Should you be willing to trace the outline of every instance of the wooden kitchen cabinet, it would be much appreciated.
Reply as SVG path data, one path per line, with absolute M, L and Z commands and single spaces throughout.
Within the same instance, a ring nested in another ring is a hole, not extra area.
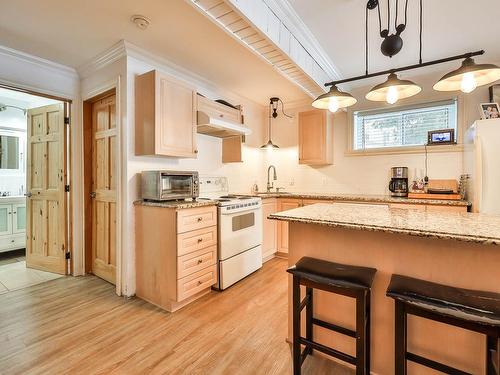
M 283 254 L 283 255 L 288 254 L 288 222 L 282 221 L 278 221 L 278 232 L 277 230 L 278 238 L 278 255 Z M 302 206 L 302 199 L 280 199 L 278 205 L 278 212 L 284 211 L 300 207 Z
M 136 295 L 141 298 L 170 312 L 173 312 L 211 291 L 211 286 L 217 283 L 217 210 L 215 206 L 181 209 L 147 206 L 138 204 L 136 210 Z
M 333 118 L 329 111 L 321 110 L 312 110 L 299 113 L 299 122 L 298 126 L 299 130 L 298 138 L 299 160 L 299 164 L 316 165 L 327 165 L 333 163 Z
M 197 131 L 196 106 L 196 92 L 192 88 L 173 78 L 154 70 L 147 73 L 137 76 L 135 82 L 135 155 L 153 155 L 186 158 L 197 158 L 197 151 L 196 137 Z
M 273 256 L 277 251 L 277 241 L 278 223 L 276 220 L 272 220 L 266 219 L 269 215 L 278 212 L 277 199 L 273 198 L 264 199 L 262 203 L 263 227 L 263 231 L 262 252 L 263 260 L 266 260 Z

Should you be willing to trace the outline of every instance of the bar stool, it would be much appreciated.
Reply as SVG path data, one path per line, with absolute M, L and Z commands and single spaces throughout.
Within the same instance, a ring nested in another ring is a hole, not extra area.
M 313 349 L 356 366 L 356 375 L 370 375 L 370 290 L 376 270 L 372 268 L 344 265 L 308 257 L 304 257 L 286 271 L 293 275 L 293 299 L 292 303 L 293 317 L 293 375 L 300 375 L 302 364 L 307 356 L 312 353 Z M 313 288 L 350 297 L 356 298 L 356 327 L 355 331 L 313 317 Z M 356 339 L 356 358 L 350 355 L 313 341 L 313 324 L 348 336 Z M 306 337 L 301 337 L 301 312 L 306 306 Z M 306 286 L 306 297 L 300 301 L 300 285 Z M 301 345 L 306 347 L 301 353 Z
M 487 351 L 485 355 L 487 375 L 500 375 L 500 293 L 495 293 L 457 288 L 399 275 L 393 275 L 386 294 L 395 300 L 395 374 L 400 375 L 407 375 L 407 360 L 449 374 L 463 375 L 468 373 L 427 358 L 412 353 L 407 350 L 407 314 L 414 315 L 484 334 L 486 335 Z

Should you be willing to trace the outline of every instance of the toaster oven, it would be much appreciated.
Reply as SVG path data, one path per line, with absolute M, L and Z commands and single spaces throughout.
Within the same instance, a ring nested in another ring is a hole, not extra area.
M 159 201 L 181 200 L 190 199 L 196 199 L 199 195 L 199 177 L 198 172 L 188 171 L 143 171 L 141 174 L 142 199 L 146 200 Z

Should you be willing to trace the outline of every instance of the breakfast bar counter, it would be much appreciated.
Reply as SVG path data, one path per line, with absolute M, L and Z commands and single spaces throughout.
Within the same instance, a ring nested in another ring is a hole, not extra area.
M 500 216 L 468 213 L 426 211 L 357 204 L 324 204 L 320 203 L 269 215 L 270 219 L 289 221 L 289 265 L 294 265 L 303 255 L 339 263 L 377 268 L 372 290 L 371 371 L 376 374 L 394 374 L 394 301 L 385 295 L 392 274 L 398 274 L 456 287 L 500 293 Z M 410 315 L 408 331 L 408 349 L 413 352 L 475 374 L 485 373 L 485 337 L 479 334 L 416 317 Z M 346 297 L 319 292 L 315 304 L 314 314 L 324 320 L 353 329 L 355 325 L 354 316 L 355 305 L 353 301 Z M 315 326 L 314 331 L 316 341 L 350 354 L 355 355 L 355 341 Z M 408 361 L 408 373 L 429 374 L 435 373 L 423 367 Z

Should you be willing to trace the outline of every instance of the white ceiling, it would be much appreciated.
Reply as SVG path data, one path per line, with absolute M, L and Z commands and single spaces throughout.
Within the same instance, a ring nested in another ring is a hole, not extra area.
M 49 0 L 37 1 L 27 0 L 3 1 L 0 13 L 0 44 L 76 68 L 84 64 L 120 40 L 124 39 L 138 46 L 204 77 L 222 88 L 267 105 L 269 96 L 278 96 L 286 101 L 307 99 L 306 95 L 296 86 L 285 79 L 269 65 L 240 44 L 199 12 L 185 0 L 87 0 L 83 1 Z M 130 22 L 130 17 L 135 14 L 141 14 L 151 18 L 152 25 L 144 32 Z
M 482 49 L 486 50 L 486 54 L 475 59 L 484 62 L 500 62 L 500 45 L 497 41 L 500 31 L 500 9 L 498 0 L 423 0 L 424 17 L 423 46 L 423 61 L 432 60 Z M 319 42 L 338 70 L 342 78 L 361 75 L 365 72 L 364 46 L 365 34 L 365 12 L 367 0 L 287 0 Z M 369 66 L 371 72 L 418 63 L 419 51 L 418 42 L 419 0 L 409 0 L 407 28 L 402 35 L 404 43 L 403 50 L 391 59 L 383 55 L 380 51 L 381 40 L 378 29 L 378 18 L 376 10 L 369 13 Z M 426 71 L 448 71 L 459 66 L 460 61 L 435 67 L 425 68 L 407 72 L 404 76 L 409 77 L 420 75 Z M 387 24 L 387 0 L 380 0 L 383 29 Z M 400 10 L 404 4 L 404 0 L 399 0 Z M 390 0 L 394 9 L 397 0 Z M 394 32 L 393 20 L 391 33 Z

